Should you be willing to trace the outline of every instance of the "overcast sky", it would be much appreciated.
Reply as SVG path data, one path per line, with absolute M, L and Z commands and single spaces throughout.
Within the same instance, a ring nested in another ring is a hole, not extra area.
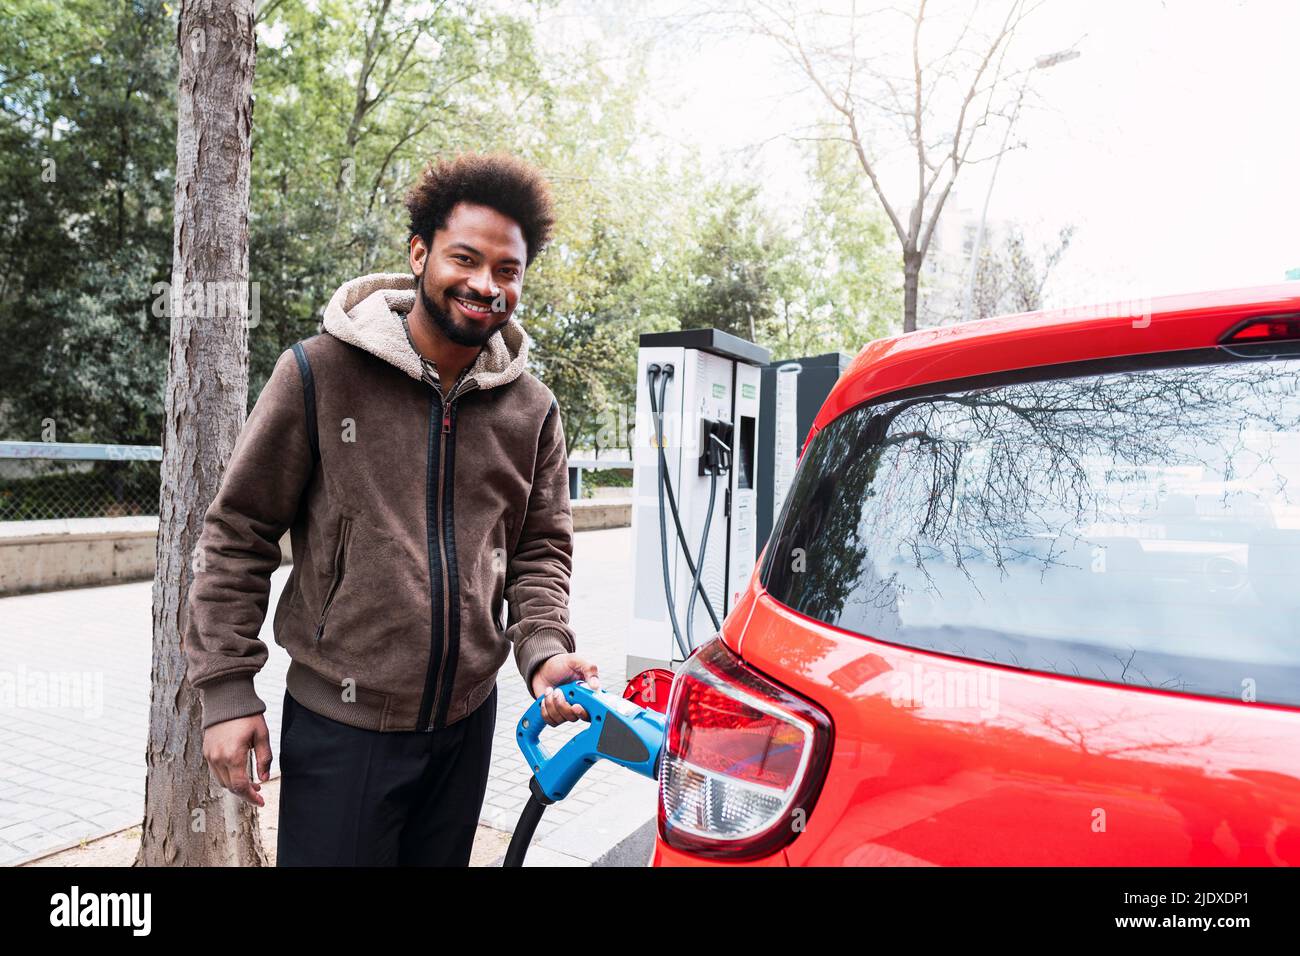
M 998 173 L 989 216 L 1020 222 L 1032 236 L 1047 238 L 1065 224 L 1076 225 L 1075 239 L 1049 290 L 1049 305 L 1066 305 L 1281 281 L 1287 269 L 1300 267 L 1300 191 L 1297 187 L 1300 131 L 1296 61 L 1300 51 L 1300 3 L 1264 0 L 1093 0 L 1048 0 L 1016 42 L 1021 62 L 1076 44 L 1082 57 L 1035 74 L 1037 104 L 1021 113 L 1014 137 L 1026 146 L 1006 156 Z M 774 202 L 800 203 L 803 182 L 788 135 L 806 121 L 819 102 L 768 41 L 718 30 L 714 20 L 693 22 L 657 44 L 647 114 L 659 133 L 645 148 L 670 151 L 673 141 L 694 143 L 704 157 L 734 175 L 761 178 Z M 569 0 L 547 18 L 544 36 L 561 43 L 582 36 L 602 36 L 614 66 L 626 45 L 661 32 L 665 15 L 722 5 L 683 0 L 660 0 L 636 5 L 620 0 Z M 971 167 L 960 185 L 959 204 L 979 210 L 992 166 Z M 632 18 L 621 11 L 650 11 Z

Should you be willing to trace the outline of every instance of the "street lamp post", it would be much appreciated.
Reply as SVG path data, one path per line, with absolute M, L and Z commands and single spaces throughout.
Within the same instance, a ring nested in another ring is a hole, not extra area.
M 1032 67 L 1026 71 L 1018 93 L 1014 109 L 1005 131 L 1001 149 L 997 155 L 983 207 L 972 250 L 963 308 L 962 321 L 969 321 L 971 316 L 978 262 L 984 237 L 989 206 L 1001 160 L 1007 149 L 1011 132 L 1017 118 L 1033 69 L 1047 69 L 1080 56 L 1080 51 L 1071 49 L 1038 57 Z

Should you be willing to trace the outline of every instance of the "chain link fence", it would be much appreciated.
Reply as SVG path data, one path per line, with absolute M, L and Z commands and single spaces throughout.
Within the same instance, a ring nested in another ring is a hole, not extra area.
M 161 446 L 104 445 L 45 442 L 0 442 L 0 522 L 95 517 L 152 516 L 159 512 Z

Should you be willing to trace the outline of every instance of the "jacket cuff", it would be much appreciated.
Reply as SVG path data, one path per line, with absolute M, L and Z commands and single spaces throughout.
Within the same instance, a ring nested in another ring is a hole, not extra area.
M 203 731 L 217 723 L 262 713 L 266 710 L 266 705 L 256 694 L 252 673 L 242 672 L 237 674 L 208 681 L 198 688 L 201 695 L 203 713 L 202 724 Z
M 517 662 L 530 696 L 536 699 L 532 689 L 532 681 L 536 671 L 547 659 L 558 654 L 570 653 L 575 649 L 571 635 L 562 629 L 554 627 L 543 627 L 536 630 L 524 641 L 517 654 Z

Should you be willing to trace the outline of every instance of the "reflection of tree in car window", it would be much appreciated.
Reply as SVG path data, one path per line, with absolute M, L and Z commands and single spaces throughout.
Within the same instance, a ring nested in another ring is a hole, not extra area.
M 1031 668 L 1236 698 L 1243 679 L 1269 672 L 1273 700 L 1300 701 L 1300 589 L 1292 586 L 1300 567 L 1300 363 L 1274 360 L 1115 372 L 1002 385 L 882 402 L 851 410 L 818 432 L 806 452 L 773 544 L 780 554 L 802 548 L 806 570 L 773 561 L 764 584 L 777 600 L 830 624 L 878 638 Z

